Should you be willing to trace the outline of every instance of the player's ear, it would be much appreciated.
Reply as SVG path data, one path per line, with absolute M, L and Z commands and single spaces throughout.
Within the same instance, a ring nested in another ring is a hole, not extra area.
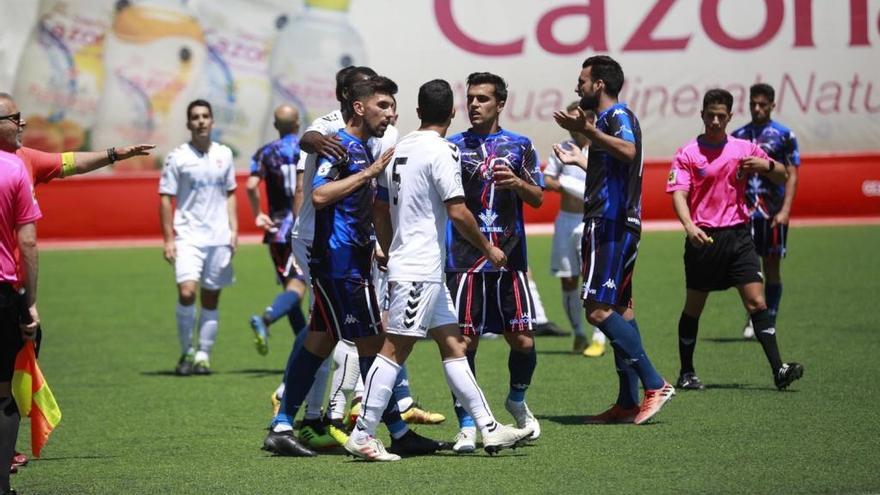
M 453 105 L 453 107 L 451 111 L 451 115 L 450 113 L 449 119 L 450 121 L 454 119 L 456 115 L 456 109 Z
M 365 106 L 363 102 L 359 100 L 355 100 L 352 104 L 352 107 L 355 113 L 356 114 L 360 116 L 364 116 L 365 112 Z
M 417 107 L 416 111 L 417 113 L 417 117 L 420 119 L 418 120 L 422 120 L 422 114 L 421 109 Z

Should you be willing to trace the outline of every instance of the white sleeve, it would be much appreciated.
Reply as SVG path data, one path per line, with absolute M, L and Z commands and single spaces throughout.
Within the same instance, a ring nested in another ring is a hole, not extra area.
M 338 126 L 334 124 L 335 116 L 331 117 L 334 114 L 328 114 L 328 115 L 315 119 L 303 133 L 304 134 L 310 131 L 315 131 L 320 133 L 323 135 L 328 136 L 337 132 Z
M 382 138 L 372 138 L 369 140 L 370 150 L 374 160 L 378 160 L 385 151 L 393 147 L 397 144 L 399 137 L 399 132 L 395 126 L 389 125 L 386 130 Z
M 237 187 L 235 176 L 235 168 L 232 156 L 231 149 L 227 161 L 227 167 L 226 188 L 227 192 L 234 191 Z
M 458 149 L 453 143 L 447 143 L 449 149 L 442 149 L 438 148 L 438 152 L 432 161 L 431 171 L 434 184 L 442 200 L 445 201 L 457 197 L 464 197 L 464 192 L 462 184 L 461 173 L 460 154 Z
M 296 167 L 296 171 L 299 172 L 304 172 L 305 170 L 305 166 L 308 155 L 309 154 L 302 150 L 300 150 L 299 159 L 297 162 Z
M 551 154 L 548 158 L 547 164 L 543 172 L 545 176 L 555 177 L 559 176 L 562 170 L 562 164 L 559 160 L 555 155 L 555 153 L 551 153 Z
M 178 189 L 178 168 L 173 153 L 166 156 L 165 162 L 162 169 L 159 185 L 159 193 L 162 194 L 176 196 Z

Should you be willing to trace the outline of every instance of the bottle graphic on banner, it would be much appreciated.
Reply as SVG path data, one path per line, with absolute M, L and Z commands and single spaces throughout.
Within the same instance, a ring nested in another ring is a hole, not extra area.
M 266 119 L 271 96 L 269 77 L 271 50 L 277 36 L 279 28 L 286 16 L 275 6 L 262 0 L 210 0 L 199 4 L 197 9 L 199 22 L 203 26 L 207 48 L 207 61 L 199 96 L 211 102 L 214 116 L 214 139 L 228 145 L 233 151 L 237 167 L 249 166 L 251 154 L 262 144 L 263 123 Z
M 302 121 L 308 125 L 313 119 L 339 108 L 335 95 L 335 75 L 338 70 L 350 65 L 366 65 L 366 55 L 362 39 L 348 20 L 349 0 L 306 0 L 304 12 L 292 20 L 280 31 L 273 53 L 270 76 L 272 87 L 272 108 L 283 103 L 295 104 L 299 109 Z M 264 140 L 276 139 L 277 134 L 269 121 L 264 131 Z
M 25 145 L 48 151 L 77 150 L 86 146 L 87 131 L 96 123 L 98 106 L 104 83 L 103 54 L 105 36 L 112 20 L 114 0 L 42 0 L 39 5 L 38 17 L 20 59 L 13 94 L 28 123 L 28 132 L 24 134 Z
M 190 137 L 186 127 L 186 106 L 197 94 L 200 75 L 204 68 L 206 53 L 203 31 L 184 0 L 119 0 L 111 29 L 108 34 L 105 47 L 106 87 L 99 106 L 98 121 L 92 134 L 93 148 L 99 149 L 124 143 L 151 142 L 157 145 L 155 157 L 145 157 L 140 161 L 126 160 L 125 168 L 153 168 L 166 153 Z

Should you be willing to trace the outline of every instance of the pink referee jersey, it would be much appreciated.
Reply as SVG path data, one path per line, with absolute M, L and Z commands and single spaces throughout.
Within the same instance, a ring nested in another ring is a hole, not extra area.
M 693 221 L 699 227 L 717 228 L 734 226 L 749 221 L 749 213 L 745 198 L 747 175 L 742 173 L 739 168 L 740 160 L 752 156 L 764 159 L 769 159 L 765 152 L 758 146 L 748 141 L 737 139 L 729 136 L 724 143 L 710 145 L 695 138 L 676 152 L 667 181 L 666 192 L 671 193 L 679 190 L 688 192 L 688 206 Z
M 30 178 L 23 162 L 16 155 L 0 151 L 0 220 L 0 276 L 0 282 L 17 283 L 19 280 L 15 253 L 17 249 L 17 239 L 16 234 L 18 226 L 35 221 L 41 217 L 41 213 L 35 198 Z

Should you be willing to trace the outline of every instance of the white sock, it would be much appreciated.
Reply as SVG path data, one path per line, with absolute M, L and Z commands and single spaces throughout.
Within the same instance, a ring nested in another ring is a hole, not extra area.
M 607 341 L 606 335 L 598 328 L 594 326 L 594 329 L 592 337 L 592 341 L 600 344 L 605 345 Z
M 192 351 L 193 344 L 192 340 L 195 321 L 196 309 L 195 305 L 184 306 L 178 302 L 175 311 L 181 350 L 181 354 L 187 354 Z
M 462 407 L 471 414 L 482 433 L 496 422 L 490 410 L 486 399 L 469 367 L 466 356 L 462 358 L 443 360 L 444 373 L 449 387 Z
M 219 310 L 209 310 L 201 307 L 199 322 L 199 350 L 209 355 L 216 340 L 218 331 L 218 326 Z
M 411 397 L 406 397 L 397 401 L 398 407 L 400 412 L 407 411 L 414 403 L 414 399 Z
M 313 384 L 306 398 L 307 404 L 306 410 L 304 414 L 304 419 L 316 419 L 321 417 L 321 411 L 327 386 L 331 358 L 329 356 L 319 368 L 316 373 Z
M 584 314 L 583 301 L 580 297 L 579 290 L 573 290 L 571 291 L 563 291 L 563 305 L 575 335 L 581 337 L 586 337 L 584 319 Z
M 342 340 L 335 346 L 333 357 L 336 368 L 333 374 L 328 410 L 331 419 L 343 419 L 348 398 L 353 397 L 355 389 L 360 385 L 362 390 L 363 385 L 360 379 L 359 359 L 356 347 Z
M 378 354 L 369 370 L 365 385 L 365 391 L 361 411 L 356 427 L 352 432 L 357 442 L 363 442 L 367 435 L 373 436 L 391 397 L 400 367 L 390 359 Z
M 276 397 L 280 400 L 283 396 L 285 389 L 285 385 L 283 381 L 282 381 L 276 389 L 274 393 Z
M 534 314 L 535 324 L 539 325 L 547 323 L 549 321 L 546 315 L 536 283 L 530 278 L 528 278 L 528 283 L 532 298 L 535 310 L 535 316 Z

